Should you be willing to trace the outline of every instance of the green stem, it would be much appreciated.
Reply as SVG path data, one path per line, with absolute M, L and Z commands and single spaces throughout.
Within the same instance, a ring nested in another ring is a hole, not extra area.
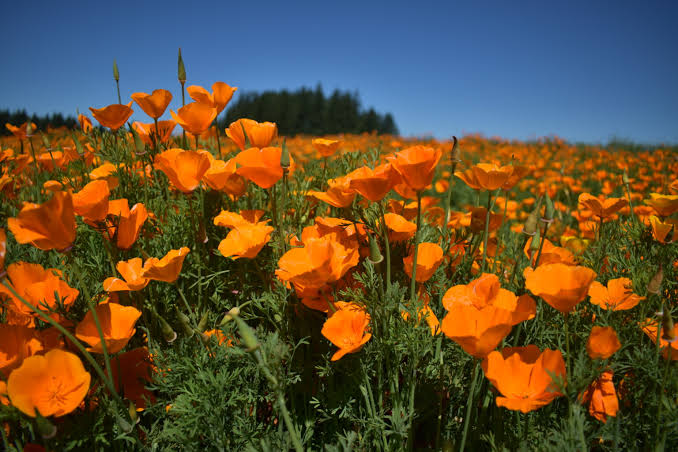
M 120 92 L 119 85 L 119 80 L 116 80 L 117 95 L 118 99 L 118 103 L 121 104 L 122 104 Z
M 449 220 L 449 215 L 452 193 L 452 188 L 454 184 L 455 178 L 454 174 L 456 170 L 457 163 L 458 162 L 454 161 L 451 168 L 451 172 L 446 195 L 444 221 L 443 228 L 446 229 L 447 227 L 447 223 Z
M 660 427 L 662 412 L 663 411 L 662 394 L 664 388 L 667 380 L 671 362 L 671 356 L 672 348 L 669 344 L 667 352 L 667 357 L 665 365 L 665 369 L 661 384 L 659 388 L 657 399 L 658 399 L 658 407 L 655 422 L 655 440 L 656 450 L 659 450 L 660 443 L 661 443 L 659 435 L 660 433 Z
M 386 291 L 387 294 L 390 290 L 391 284 L 391 260 L 390 245 L 388 237 L 388 229 L 386 223 L 384 210 L 383 206 L 380 201 L 379 205 L 381 216 L 381 232 L 384 242 L 385 253 Z
M 534 264 L 534 268 L 537 268 L 542 252 L 544 244 L 546 240 L 546 237 L 548 229 L 550 225 L 550 222 L 546 222 L 544 228 L 542 236 L 541 234 L 541 239 L 537 256 Z
M 186 131 L 182 129 L 182 137 L 184 150 L 188 148 L 188 144 L 186 135 Z M 185 82 L 179 82 L 181 83 L 182 91 L 182 107 L 185 106 Z
M 490 222 L 492 193 L 488 190 L 488 198 L 487 205 L 486 218 L 484 230 L 483 245 L 483 250 L 481 270 L 481 274 L 485 272 L 486 264 L 487 249 L 489 234 L 489 224 Z
M 472 412 L 474 394 L 475 390 L 476 382 L 478 374 L 478 370 L 480 366 L 480 359 L 475 364 L 472 379 L 471 386 L 468 397 L 467 401 L 466 414 L 464 419 L 464 423 L 462 437 L 459 450 L 461 452 L 465 450 L 466 441 Z
M 415 301 L 416 287 L 416 273 L 418 254 L 418 247 L 420 235 L 421 227 L 421 206 L 422 192 L 418 190 L 417 195 L 417 226 L 415 235 L 414 248 L 413 262 L 412 267 L 411 284 L 410 291 L 410 299 L 414 306 Z
M 197 325 L 197 321 L 196 317 L 187 300 L 183 292 L 178 283 L 176 280 L 174 284 L 189 314 L 192 321 L 193 321 L 195 327 Z

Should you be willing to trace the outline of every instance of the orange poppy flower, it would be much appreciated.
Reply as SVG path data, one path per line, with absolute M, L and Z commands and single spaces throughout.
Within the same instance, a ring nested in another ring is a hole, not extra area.
M 280 160 L 282 152 L 282 148 L 276 147 L 269 147 L 259 148 L 253 147 L 239 153 L 234 159 L 238 166 L 236 173 L 244 177 L 264 189 L 269 188 L 282 178 L 283 174 L 283 170 L 280 164 Z
M 563 395 L 554 382 L 551 375 L 555 375 L 564 379 L 566 375 L 565 363 L 560 351 L 547 349 L 542 352 L 534 345 L 529 345 L 525 347 L 516 347 L 506 348 L 499 352 L 495 351 L 489 354 L 481 364 L 486 377 L 503 396 L 495 398 L 497 406 L 526 413 L 537 409 L 548 404 L 555 398 Z
M 484 230 L 487 217 L 487 209 L 483 207 L 473 207 L 471 210 L 470 226 L 472 231 L 476 233 L 483 232 Z M 503 214 L 490 212 L 490 219 L 488 232 L 492 232 L 498 230 L 502 222 Z
M 131 97 L 142 109 L 146 114 L 156 120 L 160 118 L 164 113 L 172 98 L 172 94 L 168 90 L 162 89 L 156 89 L 150 95 L 146 93 L 140 92 L 132 94 Z
M 63 184 L 57 181 L 53 180 L 47 180 L 49 181 L 44 182 L 43 187 L 46 191 L 53 192 L 63 191 Z
M 443 152 L 439 149 L 418 145 L 406 149 L 386 157 L 391 163 L 393 167 L 400 175 L 404 183 L 413 190 L 417 191 L 421 191 L 431 184 L 436 166 Z
M 5 124 L 6 128 L 18 139 L 23 140 L 27 138 L 28 121 L 17 127 L 9 123 Z M 34 132 L 37 128 L 36 123 L 31 123 L 31 127 Z
M 108 353 L 113 354 L 118 352 L 124 348 L 136 331 L 135 325 L 142 312 L 131 306 L 123 306 L 116 303 L 109 302 L 97 305 L 95 310 L 99 320 Z M 86 350 L 96 353 L 103 353 L 103 348 L 101 343 L 101 339 L 93 319 L 92 312 L 88 311 L 84 318 L 76 327 L 76 337 L 91 346 Z
M 50 200 L 40 205 L 31 203 L 26 203 L 16 218 L 11 218 L 7 220 L 9 228 L 18 243 L 23 244 L 29 243 L 42 250 L 49 250 L 53 249 L 62 250 L 69 248 L 75 239 L 76 229 L 73 202 L 71 194 L 67 192 L 56 192 Z
M 181 126 L 185 131 L 195 135 L 200 135 L 208 129 L 216 117 L 217 113 L 217 109 L 201 103 L 193 102 L 186 105 L 178 109 L 176 113 L 170 109 L 170 113 L 175 122 Z
M 603 219 L 613 217 L 611 216 L 628 205 L 628 201 L 623 198 L 614 198 L 600 199 L 587 193 L 581 193 L 578 199 L 579 205 L 591 211 L 593 215 Z
M 649 217 L 649 221 L 654 239 L 663 244 L 665 244 L 673 242 L 678 230 L 678 220 L 672 219 L 667 219 L 663 221 L 658 217 L 654 215 Z
M 238 168 L 234 159 L 230 159 L 226 161 L 215 159 L 211 154 L 207 153 L 210 162 L 210 166 L 203 176 L 202 180 L 207 186 L 213 190 L 222 191 L 227 193 L 237 199 L 244 194 L 247 188 L 247 180 L 235 172 Z
M 621 348 L 621 344 L 613 327 L 604 327 L 594 326 L 591 331 L 586 346 L 588 355 L 592 359 L 608 359 Z
M 105 180 L 96 180 L 89 183 L 80 191 L 73 195 L 73 204 L 75 213 L 92 222 L 100 221 L 106 218 L 108 214 L 108 208 L 110 191 L 108 184 Z
M 416 224 L 406 220 L 403 216 L 393 213 L 386 213 L 384 216 L 385 223 L 388 230 L 388 237 L 390 242 L 399 242 L 406 241 L 413 237 L 416 231 Z
M 554 263 L 562 263 L 568 265 L 576 265 L 576 261 L 574 255 L 568 249 L 554 245 L 550 240 L 544 238 L 544 243 L 539 261 L 539 265 L 544 265 Z M 538 253 L 533 250 L 531 246 L 532 244 L 532 237 L 530 237 L 526 243 L 524 249 L 524 253 L 530 260 L 531 265 L 534 266 Z
M 589 287 L 597 275 L 593 270 L 582 266 L 570 266 L 560 263 L 541 265 L 535 270 L 528 266 L 524 271 L 525 287 L 535 295 L 544 299 L 549 305 L 565 314 L 571 312 L 577 304 L 584 300 L 588 293 Z
M 245 133 L 247 136 L 247 141 L 249 141 L 249 146 L 253 148 L 264 148 L 269 147 L 271 143 L 277 136 L 277 124 L 270 122 L 259 123 L 250 119 L 244 118 L 236 121 L 230 124 L 226 131 L 227 136 L 239 147 L 241 151 L 244 151 L 246 146 Z
M 245 226 L 250 226 L 257 223 L 264 214 L 266 212 L 262 210 L 247 210 L 236 213 L 223 210 L 213 220 L 214 225 L 224 227 L 232 228 L 232 229 Z
M 605 424 L 608 416 L 615 417 L 619 407 L 619 402 L 612 378 L 614 373 L 608 370 L 602 373 L 600 377 L 590 385 L 580 398 L 582 404 L 589 404 L 588 410 L 590 415 Z
M 184 259 L 191 250 L 187 247 L 183 247 L 178 250 L 171 250 L 162 259 L 152 258 L 148 259 L 144 266 L 144 270 L 142 272 L 142 277 L 157 281 L 162 281 L 172 283 L 177 280 L 181 271 Z M 147 264 L 149 268 L 145 268 Z
M 416 281 L 421 283 L 426 281 L 431 278 L 443 260 L 443 251 L 441 247 L 434 243 L 423 242 L 418 244 L 417 249 L 417 262 Z M 412 253 L 403 259 L 406 274 L 411 278 L 414 258 L 414 250 Z
M 232 257 L 233 259 L 244 258 L 255 258 L 260 251 L 270 240 L 270 234 L 273 232 L 274 228 L 262 222 L 256 224 L 242 225 L 230 231 L 226 238 L 221 241 L 218 247 L 219 250 L 224 257 Z
M 353 303 L 347 303 L 343 304 L 338 304 L 339 309 L 330 316 L 325 322 L 321 331 L 322 335 L 340 349 L 332 355 L 331 361 L 337 361 L 348 353 L 354 353 L 359 351 L 362 347 L 371 337 L 371 333 L 366 332 L 370 321 L 370 316 L 364 309 Z
M 678 211 L 678 195 L 671 195 L 655 193 L 650 194 L 651 199 L 647 200 L 644 200 L 645 204 L 649 205 L 656 211 L 659 216 L 663 217 L 667 217 Z
M 392 165 L 387 163 L 379 166 L 373 170 L 366 166 L 357 169 L 345 176 L 349 179 L 349 187 L 370 201 L 377 202 L 384 198 L 400 179 L 397 172 L 393 169 Z
M 37 355 L 25 359 L 21 366 L 10 374 L 7 384 L 7 389 L 12 405 L 30 417 L 36 417 L 38 413 L 42 416 L 50 416 L 59 417 L 74 411 L 81 403 L 89 390 L 91 376 L 85 369 L 79 357 L 72 353 L 58 349 L 52 349 L 44 355 Z
M 487 305 L 481 308 L 471 305 L 456 303 L 450 306 L 448 314 L 443 319 L 441 328 L 443 333 L 462 347 L 464 351 L 477 358 L 482 358 L 496 348 L 499 344 L 510 332 L 512 328 L 512 312 L 492 305 Z
M 307 240 L 302 248 L 294 248 L 288 251 L 279 259 L 276 274 L 280 280 L 290 282 L 300 287 L 312 289 L 319 288 L 326 284 L 336 282 L 351 268 L 358 264 L 359 254 L 357 249 L 344 247 L 336 238 L 335 234 L 330 234 L 320 238 Z
M 156 129 L 156 123 L 143 123 L 136 121 L 132 124 L 133 127 L 137 132 L 144 143 L 149 146 L 154 146 L 153 137 L 156 137 L 159 143 L 168 143 L 171 137 L 171 135 L 176 125 L 176 122 L 172 120 L 165 120 L 163 121 L 158 121 Z
M 137 203 L 130 210 L 127 199 L 123 198 L 109 201 L 109 210 L 108 214 L 118 218 L 113 222 L 117 224 L 117 228 L 112 225 L 108 226 L 108 233 L 110 238 L 115 238 L 117 247 L 124 250 L 131 248 L 137 239 L 141 231 L 142 226 L 148 217 L 148 213 L 143 203 Z
M 673 332 L 666 332 L 662 331 L 660 338 L 660 348 L 662 351 L 662 355 L 665 359 L 669 359 L 669 351 L 671 361 L 678 361 L 678 339 L 678 323 L 675 323 Z M 656 321 L 650 319 L 646 319 L 645 323 L 641 326 L 644 333 L 656 344 L 658 329 L 658 325 Z M 673 338 L 672 340 L 666 340 L 667 336 Z
M 132 101 L 127 104 L 113 104 L 100 109 L 89 108 L 91 111 L 94 117 L 102 126 L 107 127 L 115 131 L 122 127 L 132 114 L 133 110 L 131 108 Z
M 319 191 L 309 191 L 308 195 L 327 203 L 334 207 L 341 208 L 350 206 L 353 202 L 357 192 L 350 187 L 351 179 L 347 176 L 338 178 L 328 180 L 328 188 L 325 192 Z
M 513 166 L 513 170 L 507 181 L 503 184 L 501 188 L 506 191 L 510 190 L 526 175 L 531 171 L 530 167 L 517 165 L 518 166 Z
M 35 329 L 19 325 L 0 324 L 0 373 L 7 376 L 14 369 L 20 366 L 24 359 L 37 353 L 43 350 L 43 346 Z
M 513 167 L 509 165 L 500 167 L 494 164 L 484 163 L 480 163 L 464 172 L 456 172 L 455 175 L 464 181 L 470 187 L 478 190 L 482 189 L 490 191 L 496 190 L 508 182 L 513 172 Z
M 124 394 L 125 398 L 133 402 L 137 411 L 143 411 L 147 406 L 147 401 L 154 404 L 156 399 L 154 394 L 150 390 L 146 389 L 146 385 L 151 383 L 154 367 L 151 361 L 151 357 L 146 347 L 140 347 L 116 356 L 112 359 L 111 368 L 116 389 L 120 394 Z
M 78 121 L 83 132 L 84 133 L 86 134 L 92 131 L 93 127 L 91 120 L 89 118 L 82 114 L 78 114 Z
M 125 280 L 114 277 L 106 278 L 103 284 L 104 290 L 108 292 L 125 291 L 136 291 L 141 290 L 147 286 L 151 280 L 142 276 L 143 272 L 149 267 L 151 263 L 150 258 L 142 268 L 142 260 L 139 258 L 134 258 L 127 261 L 120 261 L 116 264 L 116 268 Z
M 89 177 L 94 180 L 102 179 L 106 180 L 109 186 L 109 190 L 114 190 L 119 184 L 119 180 L 117 176 L 118 167 L 109 162 L 106 162 L 96 168 L 89 173 Z M 124 166 L 121 163 L 120 167 Z
M 217 116 L 222 112 L 230 101 L 234 93 L 239 88 L 230 86 L 223 82 L 215 82 L 212 86 L 213 93 L 209 93 L 206 89 L 198 85 L 194 85 L 187 87 L 187 91 L 190 97 L 195 101 L 217 109 Z
M 631 280 L 627 278 L 618 278 L 608 280 L 607 287 L 596 281 L 591 282 L 588 293 L 591 303 L 607 310 L 626 310 L 631 309 L 636 306 L 639 302 L 646 298 L 637 295 L 633 293 Z
M 164 173 L 169 179 L 173 186 L 184 193 L 190 193 L 198 187 L 203 176 L 207 172 L 210 167 L 210 161 L 206 151 L 185 151 L 181 149 L 174 148 L 165 151 L 155 156 L 154 164 L 156 168 Z
M 334 154 L 342 143 L 342 141 L 322 138 L 316 138 L 312 140 L 312 145 L 322 157 L 328 157 Z
M 68 307 L 74 303 L 79 294 L 78 290 L 70 287 L 67 283 L 60 278 L 61 272 L 56 269 L 45 269 L 39 264 L 23 262 L 17 262 L 7 266 L 7 276 L 16 292 L 25 300 L 42 310 L 56 309 L 58 304 Z M 13 301 L 15 310 L 25 315 L 38 315 L 27 307 L 8 290 L 4 286 L 0 286 L 0 294 L 4 294 Z

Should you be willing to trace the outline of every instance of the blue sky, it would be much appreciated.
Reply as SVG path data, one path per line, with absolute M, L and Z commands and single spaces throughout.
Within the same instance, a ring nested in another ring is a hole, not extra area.
M 393 113 L 402 135 L 432 135 L 442 138 L 474 132 L 511 138 L 526 139 L 555 134 L 571 141 L 605 142 L 614 136 L 646 143 L 678 142 L 678 36 L 675 32 L 678 2 L 577 1 L 357 2 L 352 1 L 330 2 L 219 2 L 121 1 L 109 2 L 15 2 L 0 20 L 5 42 L 0 80 L 0 108 L 21 109 L 40 114 L 55 112 L 73 113 L 118 102 L 111 70 L 115 58 L 120 68 L 123 102 L 134 92 L 165 88 L 175 94 L 170 108 L 180 106 L 180 89 L 176 76 L 177 49 L 181 46 L 188 73 L 188 84 L 209 85 L 220 80 L 246 91 L 322 85 L 326 93 L 336 88 L 359 92 L 364 106 Z M 137 106 L 134 119 L 149 121 Z

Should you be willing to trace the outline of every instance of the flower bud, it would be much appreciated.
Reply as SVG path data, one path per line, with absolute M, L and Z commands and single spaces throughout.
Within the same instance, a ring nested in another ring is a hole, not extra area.
M 522 232 L 528 235 L 534 236 L 534 235 L 538 229 L 538 218 L 540 207 L 540 201 L 535 208 L 529 215 L 526 221 Z
M 622 176 L 622 180 L 625 185 L 629 185 L 629 180 L 628 175 L 626 169 L 624 169 Z
M 661 293 L 661 287 L 663 280 L 663 268 L 661 265 L 657 271 L 650 281 L 647 287 L 648 293 L 653 294 L 657 294 L 657 295 Z
M 460 157 L 460 152 L 458 144 L 458 140 L 456 136 L 453 136 L 453 140 L 454 142 L 453 147 L 451 153 L 451 162 L 453 163 L 457 163 L 461 162 Z
M 373 235 L 369 235 L 370 254 L 369 261 L 373 264 L 380 264 L 383 260 L 383 256 L 375 239 Z
M 178 309 L 177 308 L 176 313 L 177 317 L 179 321 L 183 331 L 186 335 L 187 337 L 191 337 L 194 333 L 194 331 L 190 324 L 190 318 Z
M 555 209 L 552 201 L 548 193 L 546 193 L 545 198 L 545 208 L 544 219 L 548 222 L 552 221 L 554 217 L 555 213 Z
M 208 312 L 205 312 L 202 316 L 199 322 L 197 327 L 199 331 L 203 331 L 206 329 L 208 321 Z
M 540 230 L 541 229 L 537 228 L 536 229 L 533 235 L 532 234 L 532 239 L 530 244 L 530 248 L 533 252 L 537 252 L 539 250 L 541 239 L 540 234 Z
M 116 60 L 114 60 L 113 67 L 113 73 L 114 79 L 117 83 L 119 80 L 119 72 Z
M 254 330 L 248 325 L 238 316 L 234 316 L 233 318 L 238 326 L 240 334 L 246 347 L 249 352 L 253 351 L 260 347 L 260 345 L 254 333 Z
M 178 55 L 178 81 L 183 85 L 186 81 L 187 80 L 185 67 L 184 64 L 181 52 L 181 48 L 179 48 Z
M 665 305 L 663 306 L 662 325 L 662 330 L 661 339 L 670 342 L 674 342 L 677 338 L 675 334 L 675 327 L 670 312 Z
M 50 150 L 51 147 L 49 139 L 45 136 L 47 135 L 41 133 L 41 138 L 46 149 L 49 150 Z
M 282 150 L 281 155 L 280 164 L 283 170 L 283 171 L 287 171 L 289 169 L 290 165 L 290 155 L 285 140 L 283 140 L 282 146 Z

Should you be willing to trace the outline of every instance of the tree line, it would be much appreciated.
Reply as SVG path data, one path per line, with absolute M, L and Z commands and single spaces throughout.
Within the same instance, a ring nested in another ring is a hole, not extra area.
M 55 113 L 44 115 L 28 115 L 25 110 L 19 110 L 12 112 L 8 110 L 0 110 L 0 135 L 11 135 L 11 133 L 4 125 L 8 123 L 18 127 L 29 120 L 36 125 L 38 130 L 42 131 L 46 131 L 48 126 L 55 127 L 65 126 L 69 128 L 74 128 L 77 124 L 76 118 L 71 116 L 65 116 L 60 113 Z
M 240 118 L 248 118 L 260 121 L 276 122 L 280 134 L 289 136 L 298 134 L 317 135 L 348 133 L 376 132 L 380 134 L 398 134 L 398 129 L 391 113 L 379 114 L 372 107 L 366 110 L 362 108 L 358 94 L 336 90 L 327 98 L 319 85 L 314 89 L 303 87 L 295 91 L 288 90 L 238 93 L 230 105 L 224 119 L 219 122 L 222 128 Z

